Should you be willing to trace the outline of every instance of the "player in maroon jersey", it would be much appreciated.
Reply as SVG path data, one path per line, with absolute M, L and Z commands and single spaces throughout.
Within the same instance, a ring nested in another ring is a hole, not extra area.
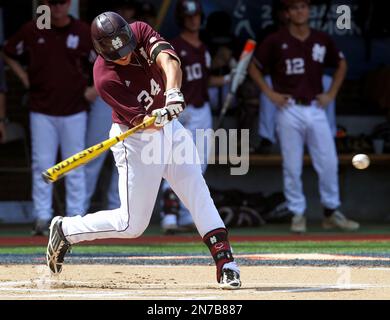
M 63 159 L 85 149 L 85 138 L 88 103 L 85 94 L 89 91 L 87 75 L 91 70 L 92 64 L 96 56 L 91 42 L 89 25 L 68 15 L 71 0 L 45 0 L 44 3 L 50 7 L 51 17 L 51 24 L 50 29 L 39 29 L 36 20 L 28 22 L 7 40 L 4 48 L 5 60 L 20 79 L 25 87 L 29 92 L 29 102 L 31 139 L 32 151 L 32 184 L 33 214 L 36 219 L 36 223 L 33 231 L 33 235 L 41 235 L 47 233 L 49 223 L 53 216 L 52 203 L 52 187 L 44 182 L 41 177 L 41 171 L 56 164 L 57 151 L 60 146 Z M 86 192 L 86 186 L 84 168 L 80 168 L 66 176 L 66 215 L 72 216 L 83 212 Z M 22 61 L 27 61 L 27 71 L 21 66 Z
M 180 58 L 183 75 L 182 90 L 186 100 L 186 108 L 179 118 L 184 127 L 189 130 L 194 141 L 196 141 L 196 131 L 198 134 L 204 134 L 205 148 L 198 150 L 201 162 L 202 172 L 206 172 L 209 146 L 207 144 L 210 140 L 207 135 L 211 134 L 207 130 L 212 128 L 212 115 L 209 103 L 208 86 L 221 86 L 229 81 L 229 77 L 219 76 L 210 76 L 209 71 L 211 64 L 211 57 L 206 47 L 199 37 L 199 33 L 203 14 L 200 1 L 196 0 L 179 0 L 176 5 L 175 12 L 176 21 L 181 30 L 180 35 L 170 41 Z M 163 194 L 161 215 L 162 219 L 161 225 L 164 232 L 169 233 L 173 233 L 179 230 L 185 231 L 193 228 L 193 221 L 190 213 L 180 202 L 166 181 L 164 181 L 162 187 Z
M 6 89 L 4 67 L 3 61 L 0 56 L 0 143 L 6 141 L 6 125 L 7 121 L 6 114 L 6 99 L 5 95 Z
M 153 152 L 160 152 L 164 155 L 172 155 L 184 144 L 196 152 L 194 143 L 176 117 L 185 109 L 184 97 L 180 90 L 182 75 L 180 67 L 180 60 L 172 46 L 147 24 L 142 22 L 135 22 L 129 25 L 121 16 L 112 12 L 106 12 L 96 17 L 92 24 L 91 30 L 94 46 L 99 55 L 94 65 L 94 78 L 96 88 L 99 94 L 113 109 L 113 123 L 110 133 L 111 137 L 116 136 L 151 117 L 155 117 L 154 125 L 148 130 L 135 133 L 112 148 L 119 174 L 119 188 L 121 207 L 115 210 L 110 210 L 74 217 L 56 217 L 51 221 L 49 241 L 47 249 L 47 264 L 53 273 L 61 273 L 64 257 L 72 244 L 96 239 L 117 238 L 135 238 L 141 236 L 149 223 L 162 177 L 166 179 L 179 197 L 189 209 L 199 232 L 215 260 L 217 272 L 217 279 L 222 289 L 237 289 L 241 286 L 239 269 L 233 258 L 226 229 L 211 198 L 208 188 L 202 175 L 199 163 L 194 162 L 176 163 L 174 158 L 150 163 L 147 150 L 151 147 Z
M 339 210 L 340 203 L 338 177 L 338 161 L 334 139 L 324 110 L 336 96 L 342 84 L 345 77 L 347 66 L 344 56 L 336 47 L 333 41 L 327 34 L 309 28 L 309 0 L 283 0 L 288 26 L 267 37 L 257 49 L 254 61 L 250 68 L 250 74 L 264 94 L 278 107 L 277 120 L 277 130 L 283 158 L 284 188 L 289 210 L 293 215 L 291 227 L 292 232 L 306 232 L 306 221 L 304 216 L 306 205 L 301 179 L 304 149 L 306 143 L 312 159 L 314 167 L 319 177 L 319 188 L 325 217 L 323 223 L 324 229 L 339 228 L 346 230 L 355 230 L 359 228 L 359 224 L 346 218 Z M 336 68 L 330 90 L 324 93 L 322 79 L 325 67 Z M 272 81 L 272 88 L 265 82 L 261 72 L 265 67 L 269 68 Z

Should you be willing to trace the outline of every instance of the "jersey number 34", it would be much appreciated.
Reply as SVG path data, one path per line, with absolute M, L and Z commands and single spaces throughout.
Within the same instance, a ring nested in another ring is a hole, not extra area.
M 147 111 L 152 105 L 154 100 L 153 101 L 152 95 L 153 97 L 156 96 L 161 90 L 161 89 L 158 83 L 152 78 L 150 81 L 150 87 L 151 85 L 150 94 L 148 91 L 144 90 L 141 91 L 137 98 L 138 102 L 142 103 Z

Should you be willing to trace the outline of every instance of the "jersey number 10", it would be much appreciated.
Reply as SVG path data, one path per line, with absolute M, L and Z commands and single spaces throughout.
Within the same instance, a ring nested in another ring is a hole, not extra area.
M 202 78 L 202 70 L 201 65 L 200 63 L 196 63 L 192 65 L 190 65 L 185 67 L 186 71 L 187 80 L 188 82 Z

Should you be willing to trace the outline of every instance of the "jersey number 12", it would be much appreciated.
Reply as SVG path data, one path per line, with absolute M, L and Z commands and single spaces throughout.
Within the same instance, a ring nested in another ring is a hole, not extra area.
M 305 64 L 304 59 L 300 58 L 295 58 L 293 59 L 287 59 L 286 62 L 286 74 L 289 75 L 293 75 L 304 74 L 305 72 Z

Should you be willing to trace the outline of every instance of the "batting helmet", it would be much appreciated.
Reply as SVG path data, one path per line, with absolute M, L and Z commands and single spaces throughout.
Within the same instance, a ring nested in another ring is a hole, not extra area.
M 177 24 L 181 27 L 185 26 L 184 25 L 184 18 L 187 16 L 193 16 L 199 14 L 203 15 L 201 4 L 199 0 L 178 0 L 176 5 L 175 16 Z
M 104 12 L 95 18 L 92 23 L 91 30 L 92 39 L 95 49 L 105 60 L 114 61 L 126 56 L 134 50 L 136 46 L 136 39 L 127 22 L 119 14 L 112 12 Z

